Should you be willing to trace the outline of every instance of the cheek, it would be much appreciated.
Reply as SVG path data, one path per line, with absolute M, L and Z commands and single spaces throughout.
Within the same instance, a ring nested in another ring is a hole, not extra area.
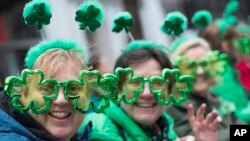
M 80 125 L 84 119 L 84 114 L 82 114 L 76 111 L 73 115 L 73 120 L 74 124 L 79 125 L 80 127 Z
M 38 115 L 31 113 L 29 113 L 33 118 L 43 126 L 46 128 L 46 122 L 48 121 L 49 117 L 48 118 L 47 113 Z

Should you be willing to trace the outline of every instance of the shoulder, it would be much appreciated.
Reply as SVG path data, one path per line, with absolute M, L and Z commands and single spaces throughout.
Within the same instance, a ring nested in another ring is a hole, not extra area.
M 164 112 L 162 115 L 163 118 L 165 118 L 168 124 L 168 133 L 167 133 L 169 138 L 172 139 L 176 139 L 177 137 L 177 135 L 174 128 L 174 120 L 171 116 Z
M 14 119 L 9 115 L 6 113 L 1 109 L 0 110 L 0 120 L 1 118 L 0 127 L 0 132 L 1 140 L 15 141 L 17 140 L 24 141 L 35 140 L 39 141 L 41 139 L 39 139 L 34 135 L 27 129 Z
M 6 141 L 32 141 L 24 136 L 14 133 L 4 133 L 0 132 L 0 134 L 1 140 Z

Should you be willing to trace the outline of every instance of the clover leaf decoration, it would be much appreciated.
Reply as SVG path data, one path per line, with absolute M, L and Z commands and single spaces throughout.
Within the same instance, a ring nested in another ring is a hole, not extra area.
M 109 107 L 110 103 L 109 101 L 109 97 L 113 95 L 113 93 L 115 90 L 115 81 L 114 81 L 110 78 L 106 77 L 102 77 L 99 71 L 95 70 L 95 71 L 82 70 L 79 74 L 79 80 L 73 80 L 68 81 L 64 84 L 67 88 L 65 91 L 65 97 L 73 101 L 72 103 L 74 108 L 75 109 L 82 113 L 84 113 L 90 109 L 92 107 L 94 111 L 98 113 L 102 112 L 105 108 Z M 96 106 L 94 104 L 90 99 L 90 95 L 94 92 L 98 92 L 102 98 L 101 101 L 100 105 Z
M 48 4 L 47 0 L 33 0 L 25 5 L 24 9 L 23 14 L 24 19 L 27 26 L 32 26 L 37 25 L 37 29 L 39 30 L 43 28 L 44 25 L 48 25 L 52 16 L 49 4 Z
M 220 53 L 217 51 L 212 51 L 208 53 L 207 58 L 206 58 L 208 63 L 206 67 L 206 68 L 211 76 L 214 77 L 220 75 L 221 75 L 225 72 L 226 68 L 226 67 L 228 64 L 228 55 L 224 53 Z
M 182 33 L 187 27 L 187 19 L 182 13 L 178 12 L 172 12 L 168 14 L 167 15 L 164 21 L 161 26 L 161 28 L 162 32 L 163 32 L 170 35 L 178 35 Z
M 21 113 L 23 113 L 29 110 L 36 114 L 40 114 L 43 113 L 49 109 L 51 101 L 56 99 L 58 94 L 59 93 L 55 93 L 56 89 L 57 81 L 53 79 L 44 79 L 44 75 L 42 71 L 40 70 L 36 70 L 24 69 L 21 73 L 21 77 L 11 76 L 10 76 L 5 79 L 5 83 L 4 90 L 7 96 L 11 98 L 12 102 L 12 106 L 16 109 Z
M 130 13 L 128 12 L 121 12 L 117 14 L 114 18 L 113 22 L 113 26 L 112 30 L 113 32 L 117 32 L 118 33 L 124 29 L 127 33 L 129 32 L 129 28 L 133 26 L 134 26 L 134 20 Z
M 196 77 L 196 73 L 198 66 L 201 66 L 204 70 L 207 75 L 211 77 L 215 77 L 221 75 L 225 72 L 226 67 L 228 63 L 228 56 L 224 53 L 220 53 L 217 51 L 210 51 L 207 55 L 207 56 L 199 60 L 191 60 L 187 58 L 187 57 L 183 55 L 178 57 L 177 58 L 174 63 L 174 66 L 180 70 L 181 74 L 189 75 L 193 77 L 194 78 Z
M 243 38 L 234 39 L 234 44 L 237 48 L 239 50 L 240 54 L 244 56 L 245 55 L 249 55 L 250 53 L 250 38 L 248 37 L 241 37 Z M 250 15 L 249 17 L 249 22 L 250 20 Z
M 180 57 L 179 55 L 173 63 L 174 67 L 178 69 L 180 69 L 178 70 L 182 73 L 181 74 L 189 75 L 193 77 L 195 77 L 196 71 L 197 66 L 196 65 L 193 61 L 189 60 L 186 56 L 182 55 Z
M 178 69 L 174 69 L 170 70 L 168 69 L 164 69 L 162 73 L 166 75 L 164 76 L 171 79 L 169 80 L 173 80 L 173 85 L 171 91 L 171 95 L 173 99 L 173 103 L 177 105 L 181 104 L 182 102 L 186 100 L 187 96 L 187 94 L 191 92 L 193 88 L 193 78 L 191 76 L 187 75 L 180 75 L 180 73 Z
M 79 21 L 80 28 L 81 30 L 85 30 L 86 28 L 91 31 L 93 32 L 97 30 L 96 29 L 100 27 L 102 22 L 104 18 L 104 11 L 102 5 L 100 3 L 93 1 L 86 1 L 88 2 L 84 2 L 80 5 L 79 10 L 77 10 L 75 19 L 78 23 Z
M 144 81 L 143 77 L 139 76 L 134 76 L 133 71 L 131 68 L 122 68 L 118 67 L 117 69 L 116 67 L 115 73 L 113 76 L 113 78 L 115 78 L 117 83 L 117 87 L 116 91 L 112 97 L 112 101 L 115 103 L 119 103 L 119 102 L 123 101 L 127 104 L 131 104 L 136 102 L 138 98 L 139 94 L 140 94 L 143 92 L 144 88 Z
M 151 92 L 155 95 L 156 99 L 160 104 L 167 105 L 172 102 L 177 105 L 186 100 L 187 96 L 188 93 L 192 91 L 192 77 L 191 77 L 187 75 L 180 76 L 180 73 L 178 69 L 170 69 L 164 68 L 166 69 L 162 70 L 162 76 L 154 76 L 150 78 L 150 86 Z
M 212 21 L 212 16 L 210 12 L 206 10 L 202 10 L 195 12 L 195 13 L 192 18 L 192 23 L 198 27 L 201 28 L 205 27 L 211 23 Z

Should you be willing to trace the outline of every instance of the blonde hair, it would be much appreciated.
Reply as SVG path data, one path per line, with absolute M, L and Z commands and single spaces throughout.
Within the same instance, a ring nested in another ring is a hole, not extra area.
M 88 69 L 84 62 L 85 61 L 82 56 L 82 55 L 77 52 L 74 50 L 66 50 L 59 48 L 54 48 L 56 49 L 51 49 L 45 52 L 38 57 L 36 61 L 32 67 L 32 69 L 39 69 L 43 70 L 45 76 L 47 77 L 51 77 L 60 66 L 69 59 L 73 59 L 74 61 L 72 62 L 76 64 L 78 63 L 81 67 L 83 69 Z

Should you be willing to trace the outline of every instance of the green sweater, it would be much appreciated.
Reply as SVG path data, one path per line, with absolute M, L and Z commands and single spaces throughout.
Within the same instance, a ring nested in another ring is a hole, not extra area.
M 111 107 L 107 108 L 104 113 L 104 114 L 91 113 L 86 115 L 84 121 L 81 126 L 79 132 L 82 132 L 84 128 L 89 121 L 92 121 L 93 125 L 93 127 L 91 133 L 91 139 L 95 141 L 123 141 L 123 137 L 121 135 L 121 130 L 124 134 L 124 138 L 125 137 L 127 141 L 149 141 L 151 140 L 146 134 L 140 127 L 137 123 L 136 123 L 119 107 L 114 104 L 111 104 Z M 177 136 L 173 128 L 174 124 L 173 123 L 173 119 L 165 113 L 163 113 L 162 117 L 164 117 L 167 121 L 169 126 L 166 135 L 167 133 L 168 138 L 172 139 L 176 139 L 178 137 Z M 120 127 L 119 129 L 118 131 L 118 126 Z

